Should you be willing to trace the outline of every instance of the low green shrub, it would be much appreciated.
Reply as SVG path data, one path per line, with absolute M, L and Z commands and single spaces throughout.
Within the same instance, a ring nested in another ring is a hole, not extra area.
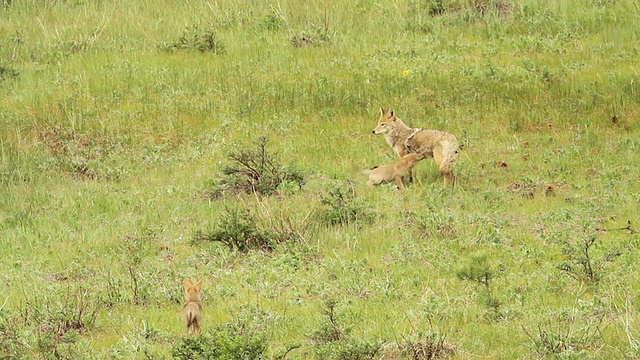
M 554 324 L 550 321 L 545 324 L 539 324 L 537 328 L 537 332 L 531 333 L 526 330 L 524 330 L 530 341 L 528 345 L 541 357 L 553 356 L 557 358 L 583 358 L 587 357 L 587 349 L 598 347 L 599 343 L 602 339 L 602 333 L 599 324 L 591 324 L 578 329 L 570 324 Z
M 408 359 L 421 360 L 427 360 L 447 358 L 455 352 L 455 346 L 445 340 L 445 336 L 432 332 L 422 335 L 415 335 L 407 337 L 403 337 L 402 342 L 398 342 L 398 347 L 402 355 Z
M 357 196 L 353 184 L 344 181 L 344 183 L 332 186 L 328 190 L 322 197 L 321 202 L 321 207 L 318 213 L 320 221 L 328 225 L 332 225 L 347 224 L 360 221 L 366 223 L 370 223 L 373 219 L 373 212 L 369 208 L 366 203 Z
M 236 318 L 230 322 L 216 326 L 209 331 L 205 331 L 198 336 L 183 338 L 177 345 L 172 348 L 172 355 L 174 359 L 191 360 L 207 359 L 240 360 L 262 359 L 266 357 L 266 353 L 268 342 L 267 330 L 271 327 L 276 319 L 271 314 L 250 306 L 243 308 Z
M 27 297 L 23 306 L 19 309 L 17 318 L 4 319 L 0 318 L 0 332 L 8 336 L 0 342 L 1 346 L 0 350 L 7 354 L 7 358 L 11 359 L 11 352 L 15 350 L 14 346 L 20 346 L 19 354 L 28 354 L 33 358 L 47 359 L 76 358 L 80 357 L 78 344 L 82 334 L 93 329 L 99 312 L 103 304 L 96 295 L 86 288 L 68 286 L 65 291 L 56 289 L 45 295 L 39 294 Z M 7 328 L 18 325 L 17 320 L 23 326 L 29 329 L 29 332 L 24 332 L 17 338 L 15 330 Z
M 19 73 L 18 71 L 12 68 L 5 66 L 0 65 L 0 81 L 14 79 L 18 77 Z
M 357 338 L 350 335 L 351 327 L 344 325 L 342 320 L 338 316 L 336 310 L 338 304 L 334 299 L 329 299 L 325 303 L 322 311 L 324 316 L 319 328 L 312 332 L 310 336 L 316 355 L 321 359 L 351 360 L 372 359 L 379 353 L 382 343 L 374 341 L 369 341 Z
M 244 331 L 245 329 L 232 324 L 219 326 L 208 332 L 204 332 L 198 336 L 185 338 L 177 345 L 172 348 L 172 356 L 174 359 L 187 360 L 221 359 L 225 360 L 240 359 L 247 360 L 264 358 L 267 345 L 266 337 L 264 334 Z
M 288 184 L 295 184 L 300 189 L 305 183 L 304 173 L 298 169 L 282 165 L 276 155 L 267 151 L 267 138 L 263 136 L 259 138 L 255 147 L 245 149 L 241 145 L 227 155 L 228 163 L 224 165 L 218 178 L 211 182 L 206 191 L 209 197 L 215 198 L 227 193 L 236 195 L 244 193 L 255 193 L 266 196 L 276 194 L 280 186 Z
M 26 358 L 27 353 L 23 352 L 27 345 L 24 339 L 19 332 L 19 320 L 16 316 L 11 316 L 7 313 L 2 311 L 0 306 L 0 359 L 21 359 Z
M 173 52 L 181 50 L 197 50 L 201 52 L 210 52 L 216 54 L 224 54 L 226 51 L 226 47 L 219 38 L 215 27 L 202 28 L 197 25 L 186 26 L 182 34 L 174 43 L 163 44 L 159 47 L 163 50 Z
M 256 219 L 247 209 L 233 208 L 228 208 L 220 217 L 215 228 L 209 231 L 204 231 L 200 230 L 196 232 L 192 240 L 193 244 L 204 242 L 219 242 L 226 246 L 232 251 L 247 252 L 250 250 L 264 250 L 268 251 L 272 250 L 274 244 L 274 240 L 270 233 L 258 227 Z
M 501 311 L 502 304 L 493 292 L 492 281 L 494 279 L 496 272 L 490 264 L 486 254 L 477 254 L 472 256 L 468 261 L 457 273 L 459 279 L 477 283 L 478 284 L 482 285 L 485 291 L 484 293 L 485 317 L 490 321 L 494 321 L 502 319 L 503 315 Z
M 594 253 L 594 249 L 597 242 L 597 234 L 585 234 L 578 239 L 568 239 L 563 242 L 562 252 L 564 261 L 557 267 L 564 273 L 575 280 L 593 283 L 599 282 L 605 270 L 605 266 L 623 253 L 618 249 L 612 248 L 597 257 Z
M 316 230 L 310 223 L 311 217 L 308 215 L 301 219 L 293 215 L 286 209 L 281 209 L 278 213 L 265 204 L 261 204 L 261 212 L 245 208 L 227 208 L 218 219 L 215 226 L 209 230 L 197 230 L 190 242 L 195 245 L 204 242 L 220 242 L 231 250 L 245 253 L 252 250 L 272 251 L 276 245 L 285 243 L 296 244 L 302 243 L 306 245 L 308 235 Z

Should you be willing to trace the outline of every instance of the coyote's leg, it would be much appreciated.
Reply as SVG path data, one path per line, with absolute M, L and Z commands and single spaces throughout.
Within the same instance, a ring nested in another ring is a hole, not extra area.
M 408 177 L 408 181 L 409 183 L 413 183 L 413 169 L 409 169 L 407 177 Z M 402 148 L 401 155 L 399 152 L 400 158 L 401 158 L 408 153 L 404 151 L 404 148 Z
M 444 179 L 444 183 L 445 187 L 450 184 L 452 184 L 453 178 L 454 175 L 451 173 L 443 173 Z
M 443 154 L 442 147 L 438 145 L 433 150 L 433 156 L 436 163 L 439 169 L 441 169 L 441 165 L 443 160 Z
M 444 185 L 452 184 L 454 174 L 453 169 L 457 160 L 453 155 L 449 151 L 445 153 L 441 145 L 437 145 L 434 149 L 433 153 L 435 161 L 440 171 L 444 178 Z M 447 150 L 451 150 L 448 147 Z
M 395 182 L 399 190 L 403 190 L 405 189 L 402 179 L 403 181 L 403 177 L 401 176 L 396 176 L 395 178 Z

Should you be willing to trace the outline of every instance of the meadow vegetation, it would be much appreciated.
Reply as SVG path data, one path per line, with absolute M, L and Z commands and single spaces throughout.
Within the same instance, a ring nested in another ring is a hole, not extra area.
M 157 0 L 0 0 L 0 344 L 0 358 L 235 359 L 631 358 L 640 358 L 640 171 L 640 42 L 640 3 L 634 0 L 317 0 L 172 2 Z M 367 188 L 362 170 L 397 159 L 382 137 L 371 134 L 381 107 L 392 107 L 409 126 L 451 130 L 463 144 L 453 199 L 431 159 L 419 163 L 415 182 L 402 192 L 390 186 Z M 203 279 L 204 333 L 188 339 L 181 317 L 184 279 Z

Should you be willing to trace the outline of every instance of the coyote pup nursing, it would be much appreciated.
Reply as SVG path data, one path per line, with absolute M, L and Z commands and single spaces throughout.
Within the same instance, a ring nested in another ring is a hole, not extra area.
M 381 116 L 373 132 L 375 134 L 384 134 L 387 142 L 395 151 L 400 158 L 411 153 L 418 153 L 422 154 L 426 157 L 433 157 L 440 171 L 443 175 L 445 185 L 450 184 L 453 192 L 455 177 L 454 170 L 458 160 L 460 147 L 457 139 L 454 134 L 446 131 L 416 128 L 409 128 L 401 119 L 397 117 L 393 108 L 386 109 L 381 108 Z
M 185 321 L 188 335 L 198 335 L 200 331 L 203 314 L 200 296 L 202 285 L 202 279 L 197 282 L 198 283 L 193 284 L 188 280 L 184 279 L 184 284 L 186 303 L 182 311 L 183 317 Z
M 403 182 L 403 179 L 409 175 L 412 169 L 418 162 L 424 158 L 424 154 L 411 153 L 413 154 L 408 154 L 402 157 L 401 160 L 395 163 L 376 167 L 370 170 L 364 170 L 363 174 L 369 174 L 369 178 L 368 185 L 379 185 L 383 183 L 388 183 L 394 181 L 400 191 L 405 189 Z

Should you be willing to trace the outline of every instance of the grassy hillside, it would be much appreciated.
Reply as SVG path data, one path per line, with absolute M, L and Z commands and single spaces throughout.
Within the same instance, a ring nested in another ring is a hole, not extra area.
M 0 226 L 0 358 L 187 358 L 218 351 L 219 358 L 415 359 L 436 358 L 640 358 L 640 215 L 640 66 L 640 5 L 634 0 L 468 0 L 210 1 L 178 3 L 167 1 L 6 0 L 0 3 Z M 371 134 L 381 107 L 392 107 L 409 126 L 444 129 L 455 133 L 464 147 L 460 157 L 455 198 L 451 198 L 431 159 L 419 163 L 417 180 L 403 193 L 390 186 L 368 188 L 361 170 L 396 159 L 383 137 Z M 303 179 L 301 188 L 295 181 L 283 182 L 269 195 L 219 192 L 233 158 L 243 151 L 256 156 L 264 136 L 268 158 Z M 205 317 L 202 337 L 187 339 L 181 316 L 183 279 L 204 279 L 203 302 Z M 218 241 L 225 234 L 230 245 L 266 238 L 258 250 L 243 251 Z

